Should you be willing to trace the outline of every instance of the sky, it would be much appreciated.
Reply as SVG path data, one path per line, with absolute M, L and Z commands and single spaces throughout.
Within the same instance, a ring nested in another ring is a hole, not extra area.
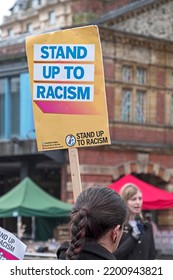
M 4 2 L 0 4 L 0 25 L 2 22 L 3 16 L 8 15 L 6 16 L 10 15 L 10 12 L 8 10 L 13 6 L 16 1 L 17 0 L 5 0 L 3 1 L 1 0 L 1 2 Z

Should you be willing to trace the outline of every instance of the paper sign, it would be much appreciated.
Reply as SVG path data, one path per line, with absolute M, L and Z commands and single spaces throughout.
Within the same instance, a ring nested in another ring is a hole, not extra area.
M 86 27 L 76 28 L 50 33 L 27 37 L 26 42 L 26 48 L 29 70 L 31 85 L 34 115 L 38 150 L 49 150 L 62 149 L 72 147 L 84 147 L 110 144 L 110 140 L 109 131 L 104 78 L 102 56 L 99 34 L 97 26 L 88 26 Z
M 26 249 L 26 245 L 21 241 L 14 235 L 9 232 L 1 227 L 0 228 L 0 260 L 21 260 L 25 257 L 24 256 Z

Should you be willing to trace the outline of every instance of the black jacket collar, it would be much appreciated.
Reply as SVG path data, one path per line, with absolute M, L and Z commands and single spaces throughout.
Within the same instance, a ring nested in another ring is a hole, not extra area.
M 116 259 L 112 253 L 107 250 L 107 249 L 94 241 L 86 241 L 79 255 L 78 256 L 78 260 L 114 260 Z M 57 258 L 60 259 L 66 259 L 66 251 L 68 248 L 68 242 L 65 242 L 58 248 L 57 253 Z

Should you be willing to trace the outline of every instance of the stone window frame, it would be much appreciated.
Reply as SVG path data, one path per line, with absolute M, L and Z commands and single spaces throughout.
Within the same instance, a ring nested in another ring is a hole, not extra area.
M 136 90 L 135 103 L 135 122 L 140 123 L 146 123 L 146 103 L 147 97 L 146 99 L 147 94 L 145 90 L 137 88 Z M 138 102 L 138 98 L 142 99 L 141 100 L 141 102 Z
M 124 84 L 122 87 L 121 94 L 122 98 L 121 99 L 120 120 L 123 122 L 144 123 L 146 123 L 147 119 L 147 87 L 146 89 L 147 83 L 147 68 L 140 65 L 132 64 L 128 64 L 126 63 L 122 65 L 121 72 L 121 80 Z M 138 101 L 138 93 L 139 93 L 143 94 L 143 98 L 141 98 L 142 103 L 140 107 Z M 137 72 L 138 70 L 142 70 L 144 74 L 143 77 L 137 78 Z M 139 110 L 142 110 L 141 115 L 139 111 Z M 129 86 L 126 85 L 128 84 Z M 137 112 L 138 109 L 138 114 Z
M 49 24 L 50 25 L 55 25 L 56 21 L 56 16 L 55 11 L 51 10 L 48 12 Z
M 26 29 L 28 33 L 32 33 L 33 31 L 33 25 L 30 21 L 28 24 L 27 22 Z
M 121 70 L 121 81 L 127 83 L 134 83 L 140 85 L 147 85 L 147 68 L 143 66 L 130 64 L 123 64 Z M 144 73 L 143 74 L 143 75 L 140 74 Z
M 147 115 L 146 109 L 147 103 L 147 92 L 145 89 L 138 87 L 127 87 L 123 86 L 121 92 L 121 97 L 122 95 L 121 101 L 120 120 L 123 122 L 143 123 L 146 123 L 147 119 L 146 117 Z M 138 99 L 138 93 L 144 94 L 143 95 L 142 102 L 139 106 Z M 137 111 L 138 109 L 139 114 L 137 117 Z M 139 112 L 140 109 L 141 112 Z M 140 106 L 141 104 L 141 108 Z
M 121 108 L 121 121 L 126 122 L 130 122 L 132 118 L 132 114 L 131 116 L 132 110 L 132 96 L 133 92 L 132 88 L 123 87 L 122 90 Z
M 143 67 L 139 66 L 136 66 L 136 72 L 135 70 L 136 74 L 135 72 L 136 76 L 136 84 L 145 85 L 147 84 L 147 69 Z M 141 74 L 143 73 L 143 77 L 142 74 L 140 77 L 140 73 Z
M 14 30 L 11 26 L 9 29 L 8 27 L 8 35 L 10 38 L 14 37 Z
M 122 73 L 121 71 L 122 78 L 121 76 L 122 82 L 126 82 L 129 83 L 133 82 L 133 66 L 125 64 L 123 65 L 122 66 Z

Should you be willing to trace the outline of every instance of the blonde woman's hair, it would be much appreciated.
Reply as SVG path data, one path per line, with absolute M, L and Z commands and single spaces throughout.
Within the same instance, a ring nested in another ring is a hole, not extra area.
M 121 196 L 124 200 L 126 202 L 134 196 L 138 191 L 142 192 L 141 191 L 137 186 L 133 184 L 128 183 L 124 185 L 120 190 L 120 194 Z
M 142 194 L 142 192 L 136 185 L 129 183 L 126 184 L 121 188 L 119 193 L 121 197 L 122 197 L 126 204 L 127 204 L 127 201 L 133 197 L 133 196 L 137 194 L 137 193 L 139 190 Z M 141 212 L 139 216 L 141 217 L 142 220 L 143 218 L 142 214 Z

